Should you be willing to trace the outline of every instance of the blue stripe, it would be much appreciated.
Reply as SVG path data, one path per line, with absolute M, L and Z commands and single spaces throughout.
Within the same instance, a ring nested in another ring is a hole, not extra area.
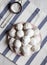
M 29 3 L 30 2 L 26 2 L 23 6 L 23 10 L 22 11 L 26 8 Z M 4 55 L 5 54 L 6 55 L 9 50 L 8 48 L 8 46 L 2 54 Z M 6 30 L 9 28 L 11 28 L 9 27 L 13 25 L 9 24 L 9 26 L 7 26 Z M 4 31 L 2 35 L 0 38 L 4 35 Z M 15 19 L 15 18 L 14 16 L 14 20 L 11 21 L 14 21 Z M 19 16 L 20 16 L 20 15 L 19 14 Z M 17 16 L 16 15 L 16 17 L 17 17 Z M 6 53 L 6 51 L 7 51 L 7 52 Z
M 38 53 L 39 52 L 37 52 L 33 54 L 29 59 L 25 65 L 30 65 L 30 64 Z M 42 42 L 41 44 L 41 48 L 44 46 L 47 41 L 47 35 Z
M 16 55 L 16 56 L 12 62 L 17 63 L 15 62 L 19 59 L 20 55 Z
M 8 51 L 10 50 L 8 46 L 2 54 L 5 56 Z
M 36 18 L 35 17 L 38 13 L 38 12 L 41 10 L 37 8 L 34 12 L 29 18 L 27 21 L 30 22 L 34 19 L 32 18 Z
M 33 12 L 34 13 L 33 15 L 31 14 L 32 16 L 29 17 L 30 19 L 28 19 L 28 22 L 29 20 L 32 19 L 33 16 L 34 15 L 34 18 L 38 13 L 39 12 L 39 9 L 37 7 L 36 10 Z M 5 56 L 7 53 L 4 51 Z M 36 13 L 36 11 L 38 11 L 36 15 L 34 15 Z M 18 56 L 19 58 L 20 56 Z M 16 59 L 16 57 L 14 59 Z M 18 60 L 18 58 L 17 59 Z M 6 50 L 7 50 L 7 49 Z M 9 50 L 8 51 L 9 51 Z M 6 54 L 5 53 L 6 53 Z M 14 61 L 14 60 L 13 60 Z M 16 61 L 15 62 L 16 62 Z
M 0 20 L 2 18 L 0 15 Z
M 27 0 L 23 6 L 22 12 L 14 16 L 13 18 L 7 26 L 0 36 L 0 40 L 2 40 L 2 39 L 5 35 L 7 30 L 11 28 L 12 27 L 11 22 L 13 24 L 18 18 L 22 13 L 28 5 L 30 2 L 28 1 Z
M 1 18 L 0 19 L 1 20 L 3 16 L 4 16 L 8 9 L 8 6 L 10 2 L 14 2 L 14 0 L 10 0 L 10 1 L 3 10 L 0 14 Z
M 40 30 L 41 28 L 47 21 L 47 15 L 43 21 L 42 21 L 38 27 Z M 43 23 L 42 24 L 42 22 L 43 22 Z
M 8 3 L 7 5 L 3 10 L 0 15 L 1 17 L 2 18 L 7 11 L 8 9 Z
M 45 58 L 40 65 L 45 65 L 47 62 L 47 55 Z

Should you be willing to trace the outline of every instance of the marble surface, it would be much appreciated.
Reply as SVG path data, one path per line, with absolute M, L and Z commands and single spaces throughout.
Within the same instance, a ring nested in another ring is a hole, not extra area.
M 47 14 L 47 0 L 29 0 L 33 3 L 39 8 Z M 0 54 L 0 65 L 15 65 L 15 64 L 11 62 L 3 56 Z

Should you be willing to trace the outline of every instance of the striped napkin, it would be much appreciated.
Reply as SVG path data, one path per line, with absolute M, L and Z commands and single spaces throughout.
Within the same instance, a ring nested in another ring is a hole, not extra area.
M 18 65 L 47 65 L 47 33 L 46 35 L 47 31 L 47 28 L 46 30 L 47 26 L 47 15 L 38 8 L 31 2 L 28 0 L 23 0 L 22 6 L 22 10 L 21 13 L 17 14 L 15 14 L 11 13 L 8 9 L 8 5 L 10 2 L 14 2 L 14 0 L 0 0 L 0 53 L 12 62 Z M 24 57 L 26 56 L 21 56 L 17 55 L 10 50 L 7 45 L 5 41 L 6 39 L 6 31 L 12 27 L 11 23 L 12 24 L 15 24 L 19 22 L 30 22 L 37 26 L 40 30 L 42 38 L 41 48 L 40 51 L 37 52 L 29 56 Z

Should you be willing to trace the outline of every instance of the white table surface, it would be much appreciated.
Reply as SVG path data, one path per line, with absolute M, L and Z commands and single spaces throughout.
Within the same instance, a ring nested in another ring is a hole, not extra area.
M 29 0 L 33 3 L 39 8 L 47 14 L 47 0 Z M 3 56 L 0 54 L 0 65 L 15 65 L 15 64 L 11 62 Z

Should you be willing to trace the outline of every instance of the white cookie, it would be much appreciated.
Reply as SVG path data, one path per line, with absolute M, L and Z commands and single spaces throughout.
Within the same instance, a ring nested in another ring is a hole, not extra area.
M 27 29 L 31 29 L 32 27 L 31 23 L 25 23 L 24 26 L 25 31 Z
M 23 50 L 24 55 L 30 55 L 31 54 L 31 50 L 29 46 L 25 46 L 24 45 Z
M 12 46 L 13 46 L 13 44 L 15 40 L 16 39 L 12 38 L 9 40 L 9 45 Z
M 30 37 L 28 36 L 24 36 L 23 39 L 23 45 L 27 45 L 30 41 Z
M 9 35 L 12 37 L 14 37 L 16 32 L 17 31 L 13 28 L 9 31 Z
M 26 32 L 26 35 L 30 37 L 34 36 L 34 30 L 30 29 L 29 28 Z
M 20 23 L 16 25 L 16 29 L 18 30 L 22 30 L 23 28 L 23 24 Z
M 41 38 L 39 36 L 35 36 L 37 37 L 31 38 L 31 40 L 30 44 L 34 46 L 38 44 L 40 44 L 41 39 L 40 41 Z
M 17 36 L 20 38 L 24 36 L 24 31 L 23 30 L 19 30 L 18 32 L 17 30 Z
M 19 48 L 15 48 L 15 50 L 16 54 L 20 54 L 20 49 Z
M 36 52 L 40 50 L 40 45 L 36 45 L 32 47 L 32 51 L 33 49 L 35 53 Z
M 15 43 L 15 47 L 20 48 L 21 46 L 21 41 L 20 40 L 16 40 Z

